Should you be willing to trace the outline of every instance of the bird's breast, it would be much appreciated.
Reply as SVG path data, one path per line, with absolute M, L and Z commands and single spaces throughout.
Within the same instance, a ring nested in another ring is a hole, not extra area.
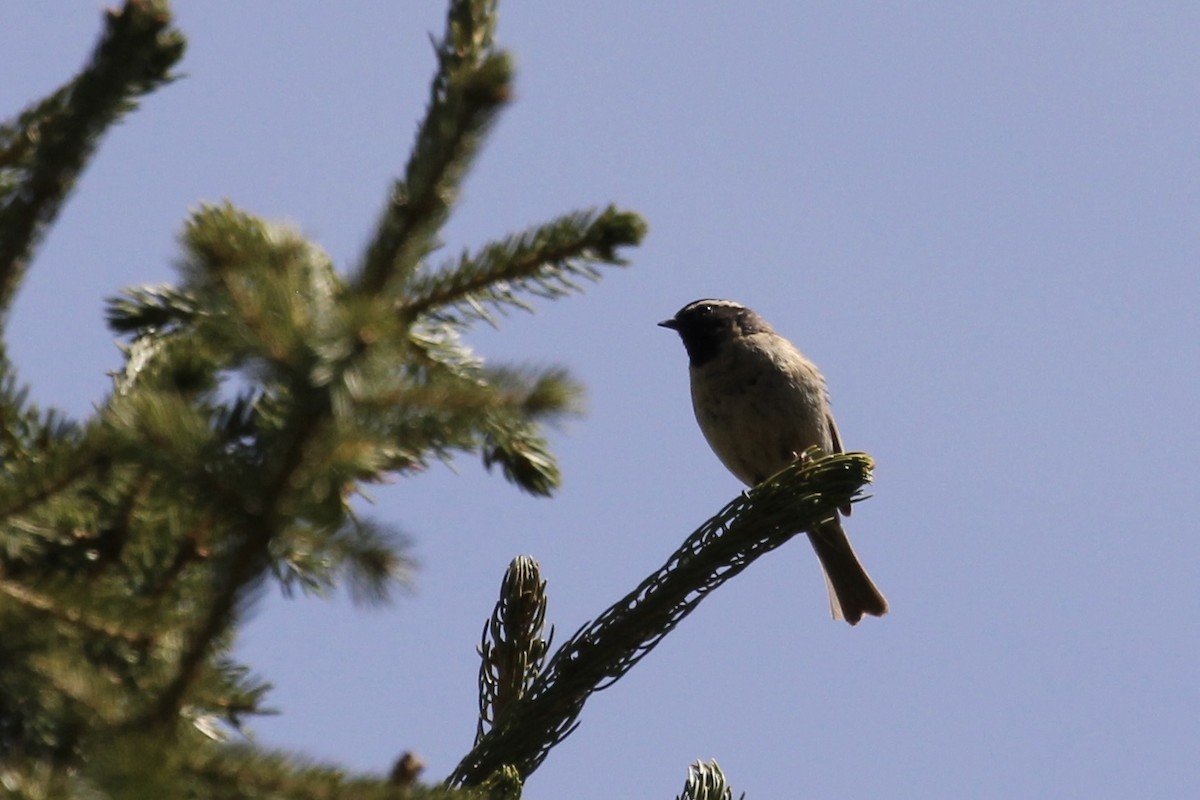
M 711 448 L 726 467 L 745 484 L 754 485 L 785 466 L 811 445 L 818 445 L 827 451 L 832 447 L 827 421 L 828 404 L 824 382 L 816 368 L 784 340 L 782 346 L 763 347 L 741 342 L 726 348 L 715 358 L 690 372 L 693 406 L 698 423 Z

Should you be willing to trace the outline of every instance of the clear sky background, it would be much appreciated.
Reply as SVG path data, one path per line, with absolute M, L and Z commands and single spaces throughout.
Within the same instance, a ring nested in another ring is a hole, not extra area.
M 1200 785 L 1200 532 L 1196 527 L 1200 375 L 1200 3 L 1074 3 L 503 2 L 498 40 L 518 57 L 517 96 L 481 157 L 445 239 L 451 253 L 575 208 L 615 203 L 646 215 L 652 230 L 627 270 L 612 270 L 595 289 L 471 337 L 482 354 L 500 360 L 566 364 L 589 388 L 589 414 L 553 434 L 566 485 L 553 500 L 529 499 L 467 459 L 375 492 L 374 514 L 411 534 L 421 566 L 415 591 L 382 610 L 356 610 L 349 602 L 263 598 L 237 652 L 276 687 L 269 702 L 283 713 L 253 725 L 263 743 L 377 773 L 407 748 L 425 757 L 430 781 L 446 775 L 470 746 L 476 722 L 476 645 L 510 557 L 531 553 L 549 578 L 550 616 L 564 639 L 659 566 L 684 536 L 742 489 L 709 452 L 692 418 L 681 343 L 654 324 L 696 297 L 733 297 L 759 310 L 824 369 L 846 445 L 878 459 L 877 486 L 847 525 L 861 556 L 893 605 L 889 616 L 852 627 L 831 621 L 816 559 L 802 539 L 766 557 L 709 599 L 622 681 L 589 701 L 579 728 L 528 781 L 527 798 L 674 798 L 692 760 L 716 757 L 737 789 L 759 800 L 788 797 L 1187 797 Z M 120 357 L 103 325 L 102 300 L 128 284 L 172 281 L 177 236 L 190 207 L 223 197 L 256 214 L 294 222 L 344 265 L 355 264 L 424 109 L 445 9 L 441 0 L 335 3 L 177 0 L 178 22 L 190 39 L 184 79 L 153 96 L 108 138 L 37 259 L 8 329 L 13 355 L 38 400 L 82 416 L 104 396 Z M 59 1 L 0 5 L 4 71 L 0 107 L 8 115 L 61 84 L 87 57 L 100 30 L 99 3 Z

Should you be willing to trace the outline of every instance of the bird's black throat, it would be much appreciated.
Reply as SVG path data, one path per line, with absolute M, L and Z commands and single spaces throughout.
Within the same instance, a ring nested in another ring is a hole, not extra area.
M 690 367 L 699 367 L 714 359 L 718 354 L 723 340 L 729 338 L 720 331 L 703 329 L 695 330 L 684 330 L 679 330 L 683 344 L 688 355 Z

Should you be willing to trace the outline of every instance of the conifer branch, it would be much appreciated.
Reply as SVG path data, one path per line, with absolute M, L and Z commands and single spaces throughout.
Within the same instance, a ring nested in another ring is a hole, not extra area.
M 429 350 L 424 353 L 426 359 L 407 380 L 387 392 L 361 400 L 367 408 L 377 408 L 390 421 L 388 441 L 395 443 L 389 463 L 404 469 L 427 464 L 430 457 L 447 458 L 456 450 L 481 453 L 486 467 L 498 466 L 507 480 L 534 495 L 546 495 L 560 484 L 559 471 L 538 426 L 579 411 L 581 388 L 560 368 L 532 368 L 484 367 L 465 358 L 465 352 L 440 353 Z
M 285 594 L 290 594 L 295 586 L 309 595 L 323 596 L 339 585 L 348 587 L 352 601 L 363 604 L 380 604 L 387 601 L 394 585 L 410 585 L 416 562 L 407 554 L 407 539 L 371 521 L 351 517 L 333 535 L 310 526 L 293 526 L 272 543 L 271 556 L 272 568 Z
M 381 291 L 392 282 L 401 288 L 428 253 L 437 247 L 437 236 L 457 198 L 458 189 L 496 115 L 511 97 L 512 61 L 506 53 L 493 51 L 493 34 L 496 18 L 494 0 L 452 0 L 442 41 L 436 45 L 438 65 L 426 114 L 422 121 L 403 178 L 397 181 L 366 252 L 357 282 L 358 288 L 369 295 Z
M 15 122 L 0 128 L 0 168 L 5 176 L 0 188 L 0 317 L 7 310 L 38 241 L 55 217 L 95 149 L 104 131 L 137 106 L 137 99 L 171 80 L 170 69 L 182 57 L 185 40 L 172 26 L 168 6 L 164 0 L 128 0 L 122 9 L 106 11 L 106 29 L 87 67 L 76 78 L 53 95 L 23 112 Z
M 709 762 L 698 761 L 689 767 L 689 773 L 683 793 L 677 796 L 676 800 L 732 800 L 732 789 L 719 765 L 715 759 Z M 741 798 L 745 798 L 744 793 Z
M 609 206 L 600 212 L 586 211 L 570 213 L 516 235 L 487 245 L 474 254 L 463 254 L 456 262 L 426 274 L 415 276 L 408 286 L 401 313 L 411 319 L 426 313 L 441 319 L 480 319 L 493 323 L 489 309 L 503 312 L 512 307 L 531 310 L 521 293 L 552 299 L 582 291 L 576 280 L 596 281 L 601 276 L 593 264 L 625 265 L 625 261 L 616 252 L 619 247 L 638 245 L 645 234 L 646 227 L 640 216 Z
M 181 290 L 168 284 L 160 284 L 128 288 L 122 295 L 109 300 L 106 317 L 109 328 L 116 334 L 137 334 L 174 330 L 191 322 L 200 311 L 196 298 L 193 293 Z
M 7 477 L 21 470 L 42 468 L 47 471 L 61 472 L 60 467 L 44 464 L 46 451 L 61 453 L 61 447 L 78 439 L 78 425 L 53 408 L 44 412 L 28 401 L 28 388 L 19 383 L 8 360 L 4 341 L 0 337 L 0 475 Z M 19 489 L 21 493 L 28 494 L 29 489 Z
M 557 464 L 550 451 L 548 442 L 531 423 L 523 420 L 497 419 L 487 425 L 481 446 L 484 466 L 490 471 L 493 467 L 498 466 L 506 480 L 534 496 L 549 496 L 561 483 L 561 474 Z
M 348 774 L 346 770 L 291 754 L 241 744 L 212 747 L 184 748 L 182 753 L 171 759 L 160 742 L 141 737 L 130 737 L 130 742 L 113 744 L 105 755 L 117 767 L 89 776 L 110 797 L 125 797 L 132 777 L 135 785 L 155 785 L 159 790 L 155 797 L 262 798 L 285 798 L 292 800 L 489 800 L 489 795 L 480 790 L 464 791 L 424 786 L 414 781 L 401 788 L 384 777 Z
M 576 413 L 579 408 L 582 389 L 562 368 L 502 367 L 481 367 L 474 369 L 435 370 L 421 384 L 397 386 L 379 394 L 357 398 L 367 407 L 381 411 L 398 411 L 405 415 L 425 410 L 442 412 L 475 414 L 511 411 L 524 417 L 547 419 L 554 416 Z
M 540 568 L 535 560 L 528 556 L 519 556 L 510 563 L 502 581 L 499 600 L 489 621 L 485 626 L 478 651 L 481 658 L 479 677 L 480 716 L 477 728 L 476 743 L 502 717 L 508 707 L 523 697 L 542 667 L 553 633 L 543 638 L 547 600 L 545 592 L 546 582 L 541 579 Z
M 300 467 L 311 438 L 322 423 L 322 415 L 313 408 L 297 408 L 285 431 L 283 440 L 289 443 L 278 462 L 268 475 L 262 496 L 262 505 L 243 506 L 235 511 L 241 518 L 229 520 L 234 543 L 216 573 L 217 585 L 199 624 L 189 631 L 178 661 L 175 674 L 139 722 L 160 725 L 174 718 L 188 689 L 197 679 L 215 641 L 231 627 L 239 602 L 260 583 L 268 567 L 271 542 L 280 533 L 285 521 L 281 513 L 281 501 L 294 474 Z
M 505 765 L 490 775 L 480 784 L 480 788 L 489 800 L 521 800 L 523 787 L 523 781 L 519 771 L 509 765 Z
M 212 747 L 221 718 L 236 726 L 259 707 L 267 686 L 226 658 L 241 612 L 266 579 L 317 593 L 345 584 L 357 600 L 378 601 L 413 568 L 400 536 L 351 512 L 350 499 L 362 485 L 461 451 L 476 453 L 523 490 L 545 495 L 560 479 L 540 426 L 576 409 L 579 389 L 563 370 L 490 367 L 459 339 L 466 323 L 526 303 L 520 295 L 559 297 L 598 277 L 597 264 L 621 264 L 616 249 L 639 242 L 645 227 L 638 217 L 615 209 L 573 214 L 486 247 L 434 273 L 422 271 L 485 133 L 511 95 L 512 59 L 494 48 L 495 0 L 451 0 L 430 101 L 402 179 L 349 288 L 325 253 L 296 232 L 225 205 L 205 206 L 187 222 L 181 286 L 136 288 L 109 302 L 109 325 L 126 338 L 126 365 L 93 421 L 79 430 L 29 406 L 0 348 L 0 613 L 8 622 L 0 642 L 0 661 L 12 666 L 0 681 L 0 752 L 17 752 L 37 768 L 12 771 L 0 756 L 5 785 L 33 787 L 29 793 L 92 794 L 134 782 L 150 796 L 225 794 L 235 784 L 278 797 L 436 797 L 473 793 L 368 779 L 347 781 L 335 771 L 252 750 Z M 74 81 L 0 131 L 0 321 L 37 243 L 108 126 L 169 76 L 184 47 L 162 0 L 129 0 L 110 19 L 91 63 Z M 506 730 L 542 676 L 544 595 L 535 574 L 508 585 L 485 658 L 484 744 Z M 522 773 L 499 764 L 477 781 L 491 797 L 519 796 Z
M 100 456 L 90 444 L 64 437 L 45 440 L 41 444 L 37 458 L 22 458 L 20 453 L 10 452 L 0 462 L 0 473 L 4 476 L 0 486 L 0 520 L 5 522 L 24 513 L 54 497 L 76 483 L 92 475 Z M 10 554 L 17 549 L 7 545 L 15 533 L 12 529 L 0 531 L 0 542 L 5 545 L 4 550 Z M 4 425 L 3 430 L 11 430 L 10 426 Z
M 737 498 L 692 534 L 661 568 L 560 646 L 522 700 L 509 707 L 504 717 L 471 749 L 447 780 L 448 785 L 476 785 L 502 765 L 513 765 L 525 779 L 541 764 L 550 748 L 569 735 L 589 695 L 613 684 L 657 645 L 703 599 L 758 558 L 827 519 L 842 506 L 857 499 L 862 486 L 869 482 L 874 462 L 865 453 L 846 453 L 798 461 Z
M 92 633 L 100 634 L 106 637 L 123 640 L 128 643 L 139 646 L 148 644 L 150 637 L 144 631 L 124 628 L 108 620 L 89 613 L 81 606 L 60 606 L 60 599 L 48 594 L 38 593 L 22 584 L 0 578 L 0 593 L 15 601 L 28 609 L 45 614 L 69 625 L 78 627 Z

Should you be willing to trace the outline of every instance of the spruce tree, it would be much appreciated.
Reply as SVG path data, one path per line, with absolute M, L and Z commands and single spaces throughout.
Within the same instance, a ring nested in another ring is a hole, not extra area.
M 109 301 L 107 316 L 124 354 L 111 391 L 90 417 L 79 421 L 33 407 L 0 341 L 0 783 L 26 797 L 519 797 L 523 782 L 575 726 L 589 694 L 616 682 L 716 587 L 855 497 L 870 476 L 870 457 L 856 453 L 800 461 L 721 509 L 642 583 L 553 651 L 546 634 L 547 600 L 537 562 L 523 556 L 510 564 L 482 641 L 476 744 L 441 784 L 421 784 L 419 760 L 402 755 L 388 776 L 357 776 L 221 736 L 259 713 L 267 686 L 229 655 L 235 631 L 264 584 L 318 592 L 342 585 L 363 599 L 382 601 L 412 567 L 388 522 L 361 516 L 352 500 L 364 485 L 408 475 L 452 454 L 474 454 L 522 491 L 550 496 L 561 477 L 541 426 L 575 409 L 580 389 L 565 370 L 516 368 L 487 362 L 465 344 L 472 325 L 577 292 L 641 240 L 646 226 L 637 215 L 614 207 L 571 212 L 444 260 L 438 239 L 479 146 L 511 96 L 512 58 L 494 45 L 495 0 L 451 0 L 429 101 L 403 174 L 395 181 L 359 263 L 339 265 L 297 231 L 227 204 L 203 206 L 184 223 L 178 283 L 129 289 Z M 172 81 L 186 44 L 164 0 L 129 0 L 105 16 L 104 31 L 89 62 L 74 79 L 0 128 L 0 321 L 5 321 L 34 254 L 105 133 L 146 95 Z M 683 798 L 732 796 L 716 762 L 693 766 Z

